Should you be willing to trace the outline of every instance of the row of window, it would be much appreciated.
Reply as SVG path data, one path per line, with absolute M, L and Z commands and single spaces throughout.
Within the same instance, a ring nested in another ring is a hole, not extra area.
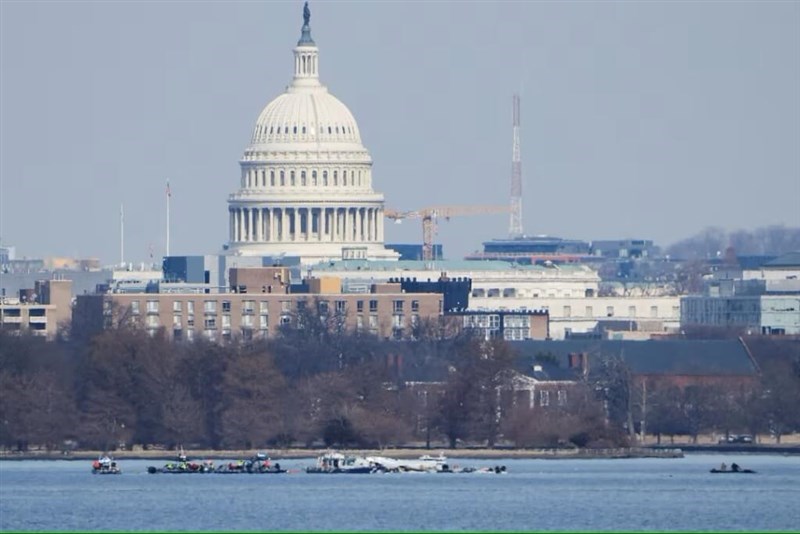
M 516 288 L 482 288 L 474 288 L 471 295 L 476 298 L 523 298 L 527 297 L 532 298 L 544 298 L 544 291 L 537 289 L 526 291 L 520 291 Z M 570 298 L 581 295 L 586 298 L 590 298 L 594 297 L 594 290 L 590 288 L 583 290 L 564 290 L 559 293 L 551 291 L 547 294 L 547 298 Z
M 241 305 L 242 321 L 249 320 L 245 317 L 252 317 L 256 312 L 256 308 L 262 317 L 266 317 L 269 313 L 268 301 L 242 300 Z M 228 314 L 232 312 L 232 301 L 204 300 L 203 305 L 203 313 L 209 315 L 215 315 L 220 307 L 223 314 Z M 187 316 L 193 317 L 195 313 L 195 301 L 172 301 L 172 311 L 175 318 L 180 317 L 184 310 L 184 303 Z M 364 313 L 366 301 L 370 312 L 378 312 L 379 300 L 357 300 L 355 309 L 359 313 Z M 146 313 L 157 321 L 157 317 L 160 312 L 160 300 L 146 300 Z M 405 300 L 392 300 L 392 312 L 396 314 L 405 312 Z M 334 311 L 339 314 L 345 314 L 347 310 L 347 300 L 335 300 L 334 305 Z M 326 314 L 330 311 L 330 301 L 323 300 L 318 302 L 319 313 Z M 130 304 L 131 313 L 136 316 L 141 314 L 140 301 L 133 300 Z M 291 312 L 291 300 L 280 301 L 282 313 Z M 419 300 L 412 300 L 410 304 L 411 312 L 418 313 L 420 308 Z M 305 309 L 306 301 L 297 301 L 297 309 Z
M 308 186 L 316 187 L 320 185 L 326 187 L 330 185 L 335 186 L 361 186 L 365 186 L 366 171 L 360 170 L 341 170 L 341 178 L 338 170 L 329 171 L 324 169 L 319 175 L 317 170 L 311 170 L 309 175 L 307 170 L 291 170 L 287 171 L 283 169 L 277 171 L 272 168 L 267 175 L 267 169 L 259 169 L 251 168 L 243 171 L 242 182 L 242 187 L 248 188 L 286 186 L 294 187 L 299 186 L 303 187 Z
M 649 312 L 649 318 L 659 318 L 658 306 L 651 306 Z M 628 317 L 638 317 L 638 311 L 636 306 L 628 306 Z M 608 317 L 614 317 L 616 312 L 615 307 L 613 306 L 607 306 L 604 314 Z M 563 317 L 572 317 L 572 307 L 566 304 L 563 308 Z M 584 316 L 589 318 L 594 317 L 594 311 L 592 306 L 586 306 Z M 676 317 L 679 313 L 679 307 L 673 306 L 672 312 Z
M 305 135 L 310 132 L 310 135 L 315 135 L 316 131 L 313 127 L 309 128 L 305 125 L 285 125 L 257 125 L 255 129 L 255 135 L 259 137 L 267 135 L 281 135 L 279 134 Z M 353 135 L 355 132 L 354 128 L 348 125 L 330 125 L 326 126 L 322 126 L 318 129 L 320 134 L 336 135 L 345 134 Z

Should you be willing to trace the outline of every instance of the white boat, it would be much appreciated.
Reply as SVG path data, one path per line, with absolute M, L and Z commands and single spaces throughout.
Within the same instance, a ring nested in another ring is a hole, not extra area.
M 360 456 L 348 455 L 337 452 L 330 451 L 318 457 L 315 466 L 306 468 L 306 473 L 337 474 L 368 474 L 382 471 L 381 467 L 372 462 L 367 458 Z

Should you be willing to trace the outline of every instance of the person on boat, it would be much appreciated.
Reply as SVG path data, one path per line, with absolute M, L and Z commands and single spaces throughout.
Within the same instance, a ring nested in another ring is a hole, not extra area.
M 723 462 L 720 467 L 720 471 L 726 471 L 727 469 L 727 465 Z
M 740 470 L 740 466 L 738 464 L 734 463 L 731 466 L 732 471 L 737 472 L 741 471 Z

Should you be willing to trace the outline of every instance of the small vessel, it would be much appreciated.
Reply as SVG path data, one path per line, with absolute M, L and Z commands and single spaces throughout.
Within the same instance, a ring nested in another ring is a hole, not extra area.
M 742 469 L 737 463 L 733 463 L 729 469 L 724 463 L 718 468 L 712 468 L 709 473 L 722 474 L 732 474 L 739 473 L 750 474 L 754 474 L 756 471 L 749 469 Z
M 381 472 L 385 472 L 384 468 L 361 456 L 346 455 L 338 452 L 327 452 L 317 458 L 316 466 L 306 468 L 306 473 L 319 474 L 367 474 Z
M 103 455 L 92 463 L 92 474 L 121 474 L 121 470 L 115 461 L 107 455 Z
M 721 470 L 723 469 L 712 468 L 709 473 L 728 474 L 738 474 L 736 473 L 753 474 L 757 472 L 750 469 L 741 469 L 737 470 L 729 469 Z
M 282 469 L 279 463 L 272 464 L 270 458 L 264 453 L 257 453 L 256 455 L 246 460 L 240 460 L 219 465 L 214 472 L 224 474 L 237 474 L 241 473 L 256 474 L 271 474 L 286 473 L 287 469 Z
M 182 450 L 175 462 L 170 462 L 159 468 L 154 466 L 149 466 L 146 471 L 151 474 L 161 473 L 174 474 L 203 473 L 210 473 L 214 472 L 214 468 L 213 461 L 209 460 L 199 461 L 189 461 Z

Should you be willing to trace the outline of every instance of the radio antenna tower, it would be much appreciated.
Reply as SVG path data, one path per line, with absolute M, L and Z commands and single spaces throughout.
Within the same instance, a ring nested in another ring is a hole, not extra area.
M 511 189 L 511 208 L 509 232 L 511 239 L 524 236 L 522 222 L 522 178 L 520 152 L 520 140 L 519 136 L 520 124 L 520 97 L 516 93 L 513 97 L 513 135 L 512 158 Z

